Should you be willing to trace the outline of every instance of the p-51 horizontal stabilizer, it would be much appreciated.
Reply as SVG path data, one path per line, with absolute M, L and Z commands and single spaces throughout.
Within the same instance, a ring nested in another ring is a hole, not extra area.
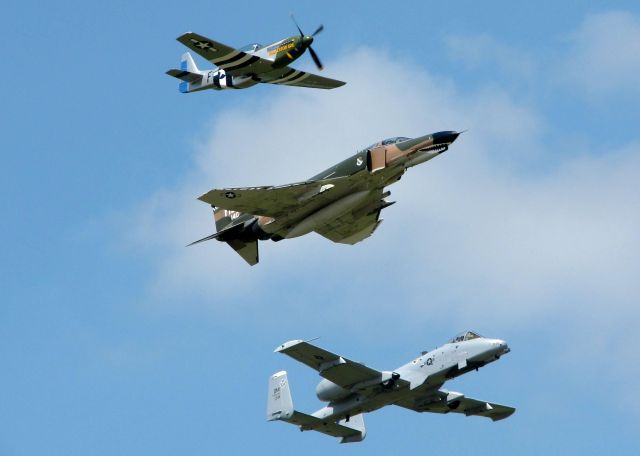
M 171 69 L 166 72 L 166 74 L 182 80 L 186 82 L 192 82 L 201 81 L 203 76 L 202 74 L 190 72 L 190 71 L 175 69 Z

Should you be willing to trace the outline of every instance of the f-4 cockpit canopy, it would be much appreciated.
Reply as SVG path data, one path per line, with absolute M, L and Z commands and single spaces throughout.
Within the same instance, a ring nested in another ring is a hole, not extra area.
M 391 138 L 388 138 L 376 143 L 370 145 L 365 148 L 365 150 L 369 149 L 369 150 L 381 145 L 387 145 L 396 144 L 396 143 L 405 141 L 410 139 L 412 138 L 404 137 L 395 137 Z
M 483 337 L 478 334 L 472 331 L 465 331 L 461 333 L 460 333 L 450 340 L 449 339 L 449 343 L 453 343 L 465 341 Z
M 396 143 L 405 141 L 410 139 L 412 138 L 404 137 L 392 137 L 394 138 L 390 138 L 383 140 L 381 144 L 384 145 L 396 144 Z
M 251 43 L 253 44 L 248 44 L 239 49 L 240 51 L 247 52 L 254 52 L 263 47 L 261 44 L 255 43 Z

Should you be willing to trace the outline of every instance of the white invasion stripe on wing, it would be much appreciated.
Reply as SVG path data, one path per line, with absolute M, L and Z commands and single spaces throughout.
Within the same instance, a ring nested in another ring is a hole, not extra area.
M 296 80 L 287 81 L 279 83 L 279 84 L 286 85 L 290 85 L 288 84 L 294 85 L 302 81 L 310 76 L 310 74 L 306 73 L 303 74 L 303 75 L 298 78 L 294 79 Z
M 233 60 L 233 61 L 228 63 L 224 63 L 218 66 L 223 69 L 228 69 L 226 68 L 240 66 L 244 63 L 246 62 L 253 57 L 251 54 L 245 54 L 243 57 L 237 60 Z M 217 61 L 220 62 L 229 59 L 221 59 Z
M 282 83 L 291 79 L 292 79 L 302 73 L 304 73 L 300 71 L 296 70 L 294 72 L 287 76 L 283 78 L 278 79 L 269 81 L 267 82 L 276 84 L 278 83 Z
M 216 63 L 231 59 L 235 57 L 241 53 L 241 51 L 235 50 L 233 50 L 233 51 L 223 56 L 212 59 L 211 60 L 214 64 L 218 64 Z

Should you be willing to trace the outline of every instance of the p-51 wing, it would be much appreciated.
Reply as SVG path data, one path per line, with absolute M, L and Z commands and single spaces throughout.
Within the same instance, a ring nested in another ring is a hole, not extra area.
M 230 75 L 250 75 L 257 81 L 265 83 L 315 88 L 330 89 L 342 86 L 345 82 L 324 77 L 291 68 L 287 66 L 275 69 L 273 61 L 244 52 L 196 33 L 188 32 L 177 38 L 178 41 Z M 175 74 L 169 73 L 174 76 L 183 73 L 176 70 Z
M 229 74 L 233 75 L 252 74 L 266 72 L 273 70 L 273 62 L 236 49 L 219 42 L 195 33 L 189 32 L 177 38 L 178 41 Z
M 464 414 L 467 416 L 484 416 L 496 421 L 509 417 L 515 412 L 515 408 L 507 406 L 466 397 L 461 393 L 444 390 L 438 390 L 432 395 L 424 397 L 411 397 L 405 398 L 395 404 L 418 412 L 448 413 L 451 412 Z
M 348 389 L 357 384 L 382 379 L 383 373 L 359 363 L 317 347 L 307 342 L 299 340 L 294 340 L 285 343 L 277 347 L 275 351 L 285 354 L 302 363 L 318 371 L 321 376 L 342 387 Z
M 324 77 L 285 66 L 285 67 L 263 74 L 258 75 L 255 79 L 263 83 L 294 86 L 325 89 L 330 89 L 344 86 L 345 82 Z

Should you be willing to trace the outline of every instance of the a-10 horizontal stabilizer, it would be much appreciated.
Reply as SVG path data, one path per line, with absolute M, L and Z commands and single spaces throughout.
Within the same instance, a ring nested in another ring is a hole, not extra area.
M 349 420 L 343 419 L 338 422 L 326 421 L 316 417 L 295 410 L 292 417 L 285 421 L 300 426 L 301 431 L 314 430 L 340 439 L 340 443 L 350 443 L 362 441 L 366 435 L 366 431 L 364 423 L 363 415 L 359 414 L 349 418 Z
M 301 431 L 314 430 L 341 439 L 339 443 L 349 443 L 362 441 L 366 435 L 366 431 L 362 414 L 356 415 L 338 422 L 328 421 L 294 410 L 292 398 L 286 371 L 281 371 L 271 376 L 269 380 L 269 384 L 267 408 L 267 420 L 272 421 L 279 420 L 299 426 Z

